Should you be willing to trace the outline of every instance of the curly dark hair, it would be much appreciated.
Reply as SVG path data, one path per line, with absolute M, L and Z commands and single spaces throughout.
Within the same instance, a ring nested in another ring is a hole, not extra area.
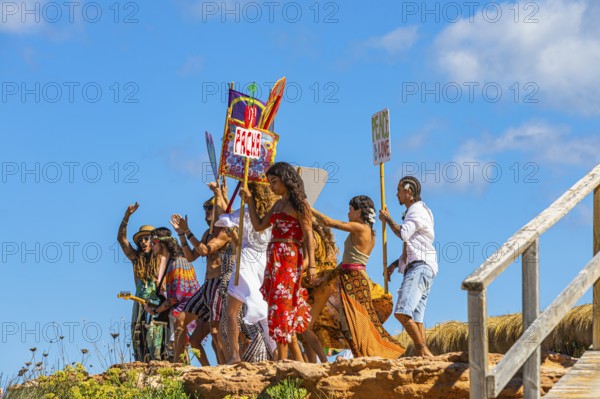
M 403 185 L 408 185 L 409 188 L 413 194 L 415 201 L 421 201 L 421 184 L 417 178 L 413 176 L 406 176 L 401 179 L 399 183 Z
M 367 224 L 373 229 L 375 221 L 375 208 L 373 200 L 369 197 L 364 195 L 360 195 L 354 197 L 350 200 L 349 205 L 356 210 L 360 210 L 363 222 Z
M 153 240 L 158 239 L 162 245 L 166 247 L 171 257 L 180 257 L 184 256 L 182 248 L 174 237 L 172 237 L 172 234 L 169 228 L 164 227 L 160 227 L 153 230 L 150 235 L 152 241 Z
M 306 201 L 307 197 L 305 191 L 303 181 L 296 169 L 288 163 L 284 162 L 276 162 L 270 167 L 266 173 L 267 176 L 275 176 L 281 179 L 289 191 L 290 195 L 290 200 L 294 208 L 302 217 L 310 219 L 311 217 L 311 210 Z

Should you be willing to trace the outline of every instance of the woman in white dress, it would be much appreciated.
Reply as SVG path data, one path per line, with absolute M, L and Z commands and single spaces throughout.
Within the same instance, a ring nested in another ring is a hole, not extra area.
M 263 339 L 268 345 L 268 352 L 272 353 L 276 346 L 275 342 L 269 337 L 267 320 L 268 306 L 260 290 L 263 283 L 265 269 L 267 261 L 266 257 L 267 247 L 271 238 L 271 228 L 258 232 L 254 230 L 250 218 L 249 212 L 245 212 L 240 268 L 239 283 L 236 287 L 234 276 L 229 280 L 226 311 L 227 333 L 227 342 L 229 349 L 228 365 L 242 361 L 239 345 L 239 329 L 238 316 L 245 303 L 246 312 L 243 316 L 243 322 L 250 326 L 260 327 L 258 332 L 262 337 L 256 335 L 253 339 Z M 278 198 L 273 193 L 268 186 L 254 183 L 249 183 L 249 188 L 255 201 L 257 212 L 261 218 L 271 208 Z M 215 224 L 216 226 L 225 227 L 236 245 L 238 241 L 238 229 L 240 217 L 240 209 L 228 214 L 223 214 Z M 255 354 L 245 354 L 242 360 L 251 360 L 248 358 L 255 358 Z

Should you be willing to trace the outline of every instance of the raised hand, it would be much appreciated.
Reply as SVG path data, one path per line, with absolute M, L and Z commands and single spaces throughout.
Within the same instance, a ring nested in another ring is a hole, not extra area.
M 391 218 L 389 213 L 387 209 L 382 209 L 384 210 L 380 210 L 379 214 L 379 218 L 382 222 L 386 222 Z
M 128 206 L 125 212 L 125 218 L 128 219 L 139 207 L 140 206 L 138 202 L 135 202 L 135 204 L 132 204 Z
M 178 234 L 182 234 L 189 229 L 188 228 L 187 215 L 183 219 L 181 215 L 177 214 L 173 214 L 169 222 L 173 227 Z
M 241 187 L 239 191 L 239 194 L 242 199 L 247 203 L 248 201 L 252 199 L 252 195 L 250 191 L 247 187 Z

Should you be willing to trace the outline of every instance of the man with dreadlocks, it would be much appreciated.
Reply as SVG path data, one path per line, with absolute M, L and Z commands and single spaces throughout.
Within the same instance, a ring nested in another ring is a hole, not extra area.
M 397 225 L 386 209 L 380 211 L 380 219 L 388 224 L 393 232 L 404 242 L 402 256 L 388 267 L 387 273 L 389 279 L 395 268 L 399 267 L 399 272 L 405 274 L 399 292 L 399 298 L 394 312 L 395 316 L 402 324 L 413 341 L 416 354 L 424 357 L 433 356 L 426 345 L 425 329 L 423 324 L 425 308 L 432 283 L 438 269 L 436 252 L 433 244 L 434 236 L 434 220 L 432 212 L 421 199 L 421 185 L 418 179 L 412 176 L 406 176 L 400 180 L 397 189 L 397 197 L 400 204 L 406 206 L 406 211 L 403 216 L 403 224 Z
M 124 253 L 133 264 L 134 280 L 136 288 L 135 296 L 148 301 L 157 301 L 157 290 L 159 261 L 157 257 L 153 255 L 149 239 L 150 233 L 155 228 L 149 225 L 142 225 L 132 239 L 138 248 L 136 250 L 127 239 L 127 225 L 130 217 L 139 207 L 138 202 L 128 206 L 118 231 L 117 239 Z M 151 322 L 149 316 L 142 306 L 134 301 L 133 305 L 131 330 L 134 357 L 137 361 L 156 360 L 161 359 L 161 352 L 164 329 L 159 323 Z

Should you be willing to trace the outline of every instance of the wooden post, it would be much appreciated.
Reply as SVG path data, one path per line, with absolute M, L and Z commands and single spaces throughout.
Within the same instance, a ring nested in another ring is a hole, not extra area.
M 386 295 L 388 292 L 388 278 L 389 278 L 387 270 L 387 244 L 386 223 L 382 221 L 382 236 L 383 254 L 384 288 Z M 385 194 L 384 166 L 384 163 L 380 163 L 380 176 L 381 198 L 381 209 L 386 209 Z
M 239 229 L 238 234 L 238 241 L 236 255 L 236 271 L 234 283 L 236 287 L 239 283 L 240 267 L 241 258 L 242 242 L 243 232 L 244 228 L 245 210 L 245 202 L 243 196 L 241 200 L 240 212 Z M 248 188 L 248 181 L 249 167 L 250 159 L 246 156 L 245 163 L 243 186 L 244 190 Z
M 470 399 L 486 399 L 488 396 L 487 384 L 488 362 L 488 346 L 487 323 L 486 289 L 479 291 L 468 291 L 469 348 L 470 390 Z
M 600 350 L 600 280 L 595 282 L 593 289 L 593 344 L 592 346 L 593 350 Z M 594 189 L 593 200 L 593 254 L 594 256 L 600 252 L 600 186 L 598 186 Z
M 537 239 L 523 252 L 522 263 L 522 285 L 523 307 L 522 322 L 524 331 L 535 322 L 539 314 L 539 239 Z M 532 340 L 537 340 L 538 347 L 528 359 L 525 363 L 523 369 L 523 395 L 524 399 L 540 399 L 541 395 L 540 386 L 540 373 L 541 351 L 541 334 L 528 337 Z

